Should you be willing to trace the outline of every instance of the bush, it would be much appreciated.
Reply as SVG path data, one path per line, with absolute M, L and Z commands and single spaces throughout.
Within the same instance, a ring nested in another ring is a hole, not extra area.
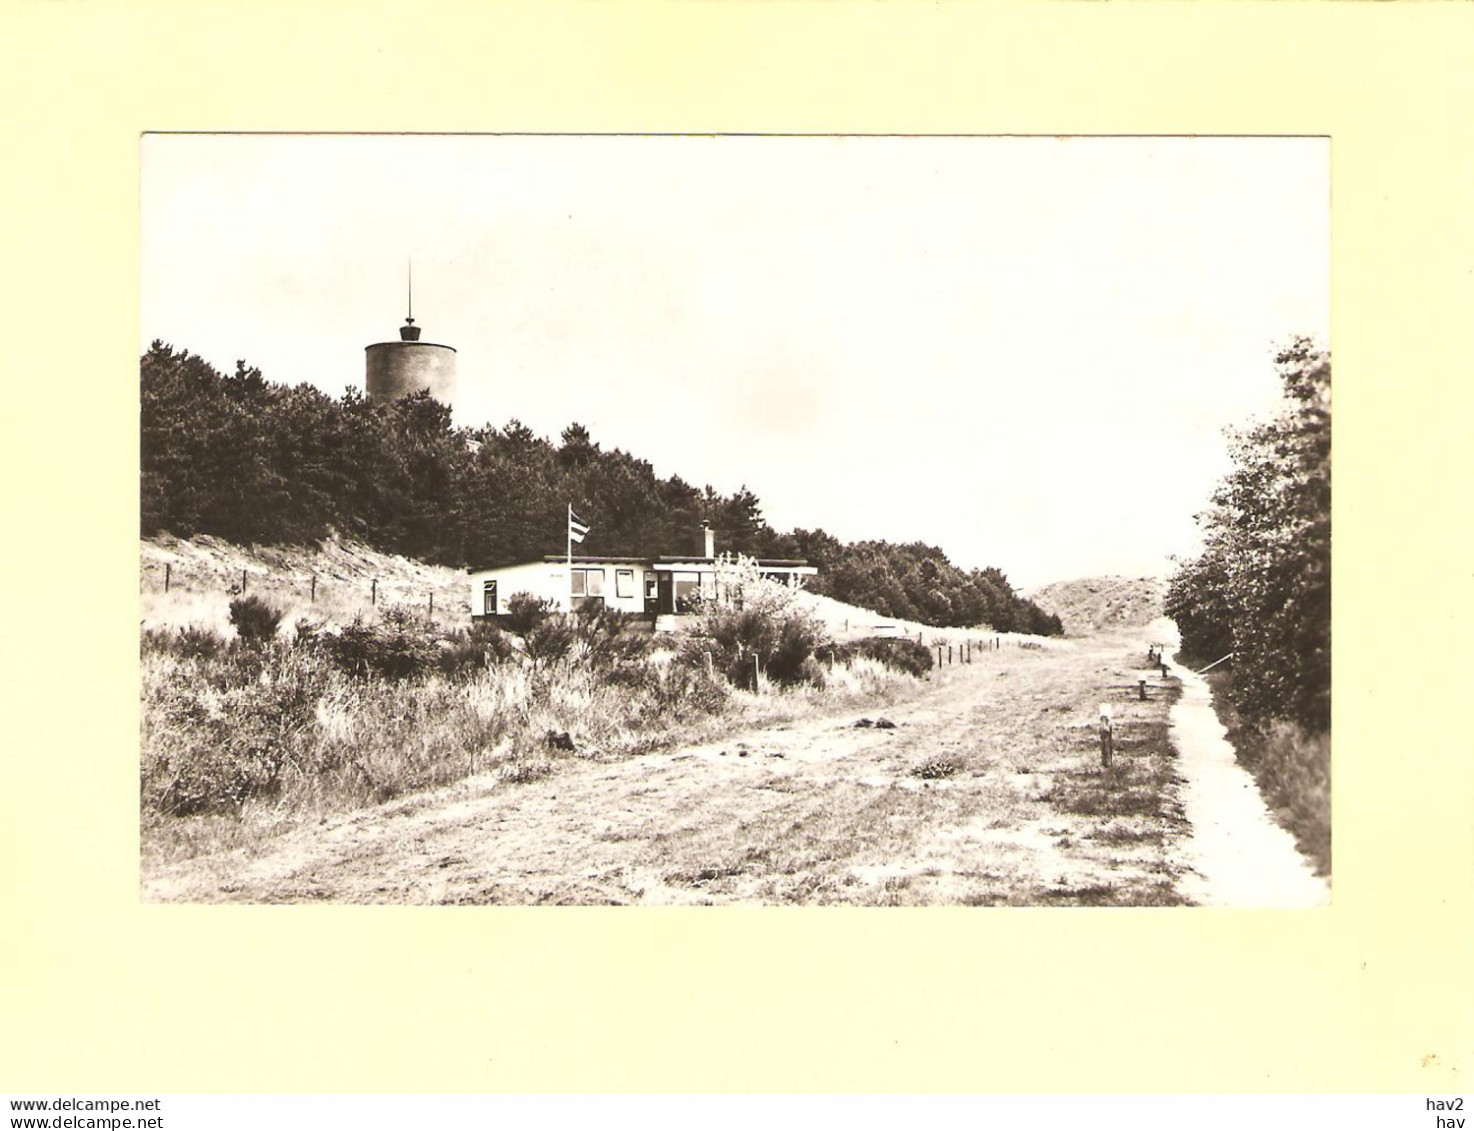
M 483 622 L 474 622 L 470 629 L 460 629 L 448 633 L 440 640 L 435 659 L 436 668 L 444 675 L 454 678 L 461 678 L 506 662 L 515 654 L 515 650 L 504 634 L 493 625 Z
M 949 778 L 960 772 L 963 768 L 961 761 L 953 755 L 945 754 L 932 756 L 912 770 L 913 776 L 926 780 L 939 780 Z
M 435 664 L 438 650 L 436 632 L 431 623 L 400 607 L 392 607 L 384 612 L 381 625 L 364 624 L 361 616 L 335 633 L 322 636 L 321 643 L 336 665 L 347 674 L 361 678 L 372 676 L 393 680 L 421 677 Z
M 181 659 L 213 658 L 225 652 L 229 646 L 227 641 L 218 633 L 211 629 L 189 624 L 172 632 L 166 629 L 145 629 L 141 636 L 141 653 L 160 653 L 175 656 Z
M 868 637 L 855 642 L 858 653 L 893 669 L 918 678 L 924 677 L 932 670 L 935 659 L 931 650 L 919 641 L 907 638 L 885 637 Z
M 241 640 L 249 645 L 260 645 L 273 640 L 285 613 L 263 599 L 253 595 L 234 598 L 229 604 L 229 618 Z
M 553 616 L 542 620 L 526 632 L 523 639 L 524 652 L 536 667 L 545 667 L 568 657 L 578 639 L 578 633 L 571 617 Z
M 818 658 L 824 662 L 844 662 L 857 656 L 869 658 L 893 670 L 919 678 L 925 677 L 934 666 L 934 657 L 930 649 L 920 642 L 909 638 L 873 636 L 842 644 L 829 644 L 818 651 Z
M 816 649 L 825 639 L 822 627 L 816 620 L 806 616 L 789 615 L 777 625 L 777 640 L 765 666 L 768 676 L 784 686 L 812 681 L 816 673 L 822 683 L 822 676 L 816 666 L 811 662 Z
M 661 665 L 645 664 L 639 666 L 643 673 L 642 687 L 656 713 L 721 715 L 730 702 L 730 685 L 718 675 L 708 673 L 703 659 L 694 663 L 688 658 L 679 658 L 673 662 Z
M 748 608 L 744 609 L 709 609 L 703 617 L 699 631 L 684 642 L 688 662 L 705 661 L 702 653 L 711 652 L 714 666 L 737 686 L 752 687 L 754 659 L 768 677 L 781 685 L 790 686 L 804 681 L 804 661 L 811 657 L 822 639 L 822 628 L 804 613 L 775 614 L 767 610 Z
M 817 670 L 807 662 L 828 639 L 821 623 L 798 602 L 794 590 L 761 577 L 753 559 L 739 557 L 719 561 L 712 592 L 693 596 L 693 609 L 698 617 L 696 629 L 683 645 L 688 662 L 704 661 L 704 653 L 710 653 L 715 666 L 737 686 L 752 687 L 754 660 L 772 681 L 784 686 L 796 685 L 812 677 Z
M 526 637 L 555 614 L 555 606 L 550 600 L 536 597 L 528 592 L 520 592 L 509 597 L 506 603 L 506 622 L 509 629 L 517 635 Z
M 257 649 L 256 677 L 242 679 L 251 669 L 235 663 L 210 664 L 214 678 L 198 679 L 198 665 L 180 666 L 156 706 L 166 726 L 166 735 L 155 747 L 144 785 L 145 800 L 170 815 L 239 811 L 247 800 L 275 792 L 283 765 L 295 754 L 302 734 L 312 727 L 324 682 L 320 662 L 305 653 L 288 649 Z

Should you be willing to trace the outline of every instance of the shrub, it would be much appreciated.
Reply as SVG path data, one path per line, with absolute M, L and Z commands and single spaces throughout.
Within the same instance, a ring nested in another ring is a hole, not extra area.
M 845 662 L 857 656 L 869 658 L 893 670 L 919 678 L 926 676 L 931 670 L 935 661 L 931 650 L 918 641 L 908 638 L 873 636 L 842 644 L 829 644 L 818 651 L 818 658 L 824 662 Z
M 360 616 L 336 633 L 323 636 L 321 642 L 337 666 L 347 674 L 358 677 L 376 676 L 392 680 L 400 680 L 422 676 L 434 665 L 437 654 L 437 641 L 434 626 L 403 607 L 392 607 L 384 612 L 381 625 L 365 624 Z
M 569 656 L 578 638 L 578 633 L 571 617 L 551 616 L 536 623 L 523 637 L 524 652 L 536 667 L 545 667 Z
M 517 635 L 525 637 L 549 619 L 555 613 L 555 606 L 550 600 L 536 597 L 530 593 L 520 592 L 509 597 L 506 604 L 507 609 L 506 620 L 508 628 Z
M 656 711 L 681 713 L 719 715 L 724 712 L 730 701 L 730 686 L 716 674 L 708 674 L 703 660 L 698 663 L 680 661 L 658 666 L 648 664 L 643 666 L 646 673 L 645 688 Z
M 235 598 L 229 604 L 229 619 L 243 642 L 252 645 L 260 645 L 273 640 L 285 612 L 254 594 Z
M 775 615 L 763 609 L 743 609 L 709 609 L 703 617 L 699 630 L 684 642 L 688 662 L 705 661 L 701 653 L 710 652 L 715 667 L 737 686 L 752 687 L 754 661 L 774 681 L 785 686 L 800 683 L 804 675 L 804 661 L 812 656 L 821 639 L 821 628 L 803 613 Z
M 217 664 L 216 679 L 198 680 L 196 665 L 181 666 L 154 706 L 165 727 L 165 738 L 153 747 L 155 758 L 146 768 L 145 799 L 167 814 L 178 815 L 239 810 L 247 800 L 275 792 L 284 763 L 295 754 L 301 735 L 312 726 L 324 682 L 320 662 L 308 654 L 286 649 L 257 649 L 259 676 L 241 681 L 242 668 L 235 664 Z
M 930 672 L 935 661 L 932 651 L 921 642 L 907 638 L 885 637 L 867 637 L 855 642 L 858 653 L 893 669 L 921 679 Z
M 651 650 L 652 638 L 649 634 L 628 632 L 628 628 L 634 619 L 630 614 L 602 606 L 589 605 L 579 610 L 572 619 L 577 640 L 582 645 L 583 657 L 597 670 L 606 671 L 619 664 L 643 659 Z
M 690 663 L 709 651 L 715 664 L 735 685 L 752 686 L 754 660 L 770 679 L 786 687 L 800 683 L 815 673 L 813 665 L 805 664 L 828 639 L 820 622 L 798 602 L 794 590 L 761 577 L 753 560 L 740 557 L 719 562 L 713 592 L 694 598 L 694 608 L 699 618 L 696 629 L 683 646 Z
M 789 615 L 777 625 L 777 639 L 766 665 L 767 674 L 778 683 L 788 685 L 814 681 L 815 674 L 822 683 L 822 675 L 813 660 L 814 651 L 824 639 L 823 628 L 814 618 L 798 615 Z
M 448 677 L 463 677 L 505 662 L 516 653 L 503 632 L 487 622 L 476 622 L 468 629 L 456 630 L 445 634 L 441 640 L 435 658 L 436 669 Z
M 220 655 L 228 649 L 228 642 L 218 633 L 211 629 L 194 625 L 188 625 L 171 632 L 166 629 L 147 629 L 142 633 L 140 643 L 143 654 L 162 653 L 184 659 L 212 658 Z
M 626 632 L 632 618 L 622 612 L 598 606 L 584 606 L 572 614 L 550 614 L 542 617 L 523 637 L 522 651 L 537 669 L 545 669 L 560 661 L 575 662 L 601 675 L 607 675 L 619 666 L 641 660 L 650 651 L 651 643 L 649 635 Z
M 927 780 L 938 780 L 952 777 L 962 770 L 963 766 L 959 759 L 949 754 L 931 756 L 912 771 L 913 775 L 919 778 Z

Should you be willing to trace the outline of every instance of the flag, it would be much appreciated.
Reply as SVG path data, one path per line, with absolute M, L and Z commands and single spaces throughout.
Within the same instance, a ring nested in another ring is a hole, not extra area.
M 571 542 L 581 543 L 591 527 L 579 519 L 570 507 L 568 523 L 568 537 Z

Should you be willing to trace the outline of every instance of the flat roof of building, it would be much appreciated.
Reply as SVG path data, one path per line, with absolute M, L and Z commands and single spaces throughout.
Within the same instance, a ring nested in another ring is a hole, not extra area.
M 720 559 L 715 557 L 671 555 L 649 556 L 624 556 L 574 555 L 571 560 L 574 565 L 642 565 L 661 566 L 684 565 L 715 565 Z M 550 554 L 538 559 L 504 563 L 497 565 L 467 567 L 467 573 L 484 572 L 489 570 L 513 568 L 527 565 L 565 563 L 570 560 L 566 555 Z M 762 558 L 754 560 L 758 568 L 784 569 L 811 568 L 806 559 L 773 559 Z

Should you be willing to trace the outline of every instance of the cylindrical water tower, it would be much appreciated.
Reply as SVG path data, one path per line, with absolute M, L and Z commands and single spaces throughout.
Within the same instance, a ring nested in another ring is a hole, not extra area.
M 395 400 L 423 390 L 445 405 L 453 406 L 456 377 L 456 350 L 451 346 L 419 341 L 421 330 L 410 316 L 399 330 L 401 341 L 376 343 L 366 347 L 366 397 L 371 402 Z

